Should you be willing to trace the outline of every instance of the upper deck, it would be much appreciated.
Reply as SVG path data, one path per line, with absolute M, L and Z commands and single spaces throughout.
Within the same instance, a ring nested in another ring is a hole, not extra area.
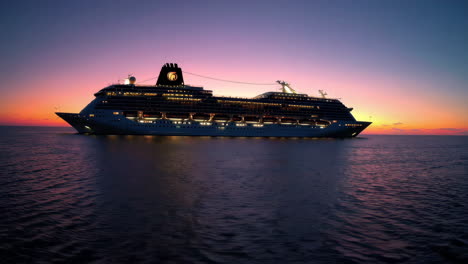
M 218 98 L 228 98 L 234 100 L 247 101 L 245 100 L 254 101 L 273 101 L 278 102 L 282 101 L 287 102 L 296 102 L 307 103 L 311 102 L 320 103 L 341 103 L 338 99 L 314 97 L 303 94 L 299 94 L 276 92 L 266 92 L 251 98 L 245 97 L 217 96 L 213 96 L 213 90 L 204 90 L 203 87 L 186 85 L 174 86 L 148 85 L 136 85 L 114 84 L 104 88 L 94 94 L 96 97 L 101 96 L 167 96 L 169 92 L 174 96 L 182 96 L 186 95 L 191 97 L 202 98 L 207 98 L 211 97 Z
M 215 96 L 211 90 L 206 90 L 199 86 L 184 85 L 181 69 L 174 65 L 165 65 L 162 69 L 156 85 L 137 85 L 135 77 L 130 84 L 113 84 L 97 92 L 95 96 L 101 98 L 96 105 L 96 109 L 109 109 L 127 111 L 169 112 L 241 114 L 246 115 L 288 116 L 322 118 L 348 120 L 354 119 L 350 113 L 352 109 L 345 106 L 337 99 L 314 97 L 297 93 L 289 87 L 285 88 L 286 83 L 277 81 L 283 86 L 283 92 L 267 92 L 251 98 L 220 96 Z

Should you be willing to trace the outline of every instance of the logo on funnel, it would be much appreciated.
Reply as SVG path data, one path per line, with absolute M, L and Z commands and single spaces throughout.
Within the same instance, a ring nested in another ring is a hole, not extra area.
M 176 72 L 169 72 L 167 75 L 168 80 L 172 81 L 176 81 L 178 77 Z

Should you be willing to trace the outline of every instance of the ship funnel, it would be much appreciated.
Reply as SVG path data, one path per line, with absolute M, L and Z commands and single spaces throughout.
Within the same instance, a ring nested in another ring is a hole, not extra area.
M 156 85 L 161 86 L 179 86 L 184 85 L 183 77 L 182 73 L 182 69 L 178 67 L 179 66 L 175 63 L 165 63 L 161 69 Z

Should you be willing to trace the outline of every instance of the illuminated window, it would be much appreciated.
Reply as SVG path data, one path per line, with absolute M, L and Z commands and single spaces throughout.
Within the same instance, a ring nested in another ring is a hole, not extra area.
M 119 115 L 119 112 L 113 112 L 114 115 Z
M 92 114 L 89 114 L 89 117 L 94 117 L 96 115 Z

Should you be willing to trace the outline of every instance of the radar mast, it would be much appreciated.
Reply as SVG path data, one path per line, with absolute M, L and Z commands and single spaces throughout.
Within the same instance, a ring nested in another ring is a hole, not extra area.
M 279 80 L 276 82 L 282 86 L 282 88 L 281 89 L 283 93 L 288 93 L 297 94 L 297 92 L 293 89 L 291 88 L 289 83 L 284 82 L 286 81 L 281 81 Z
M 322 97 L 322 98 L 326 98 L 327 93 L 323 90 L 319 90 L 319 92 Z

